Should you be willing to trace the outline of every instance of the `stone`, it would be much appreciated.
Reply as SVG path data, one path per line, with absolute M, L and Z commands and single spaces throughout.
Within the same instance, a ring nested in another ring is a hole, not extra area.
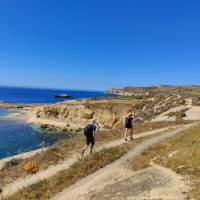
M 70 95 L 66 93 L 61 93 L 63 94 L 58 94 L 54 95 L 54 98 L 70 98 L 71 96 Z

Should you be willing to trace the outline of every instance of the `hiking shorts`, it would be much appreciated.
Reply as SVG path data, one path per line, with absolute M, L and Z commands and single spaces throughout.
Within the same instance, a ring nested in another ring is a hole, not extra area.
M 89 144 L 94 145 L 95 143 L 94 137 L 90 137 L 92 136 L 88 137 L 86 135 L 86 145 L 91 145 Z
M 132 129 L 132 127 L 133 129 L 132 124 L 127 124 L 126 123 L 125 128 L 130 129 Z

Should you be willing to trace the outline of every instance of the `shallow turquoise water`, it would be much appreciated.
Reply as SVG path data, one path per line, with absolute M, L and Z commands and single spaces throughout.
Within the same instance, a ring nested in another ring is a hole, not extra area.
M 61 139 L 68 137 L 69 137 L 69 134 L 61 134 L 45 133 L 21 121 L 5 120 L 4 121 L 3 116 L 7 114 L 7 111 L 3 109 L 0 109 L 0 117 L 1 115 L 0 124 L 0 159 L 6 157 L 20 153 L 36 149 L 42 147 L 50 145 Z

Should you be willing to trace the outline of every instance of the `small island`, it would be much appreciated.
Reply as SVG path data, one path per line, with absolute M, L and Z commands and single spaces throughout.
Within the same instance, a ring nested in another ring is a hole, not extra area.
M 54 98 L 70 98 L 72 97 L 68 94 L 66 93 L 62 93 L 60 94 L 56 94 L 55 93 Z

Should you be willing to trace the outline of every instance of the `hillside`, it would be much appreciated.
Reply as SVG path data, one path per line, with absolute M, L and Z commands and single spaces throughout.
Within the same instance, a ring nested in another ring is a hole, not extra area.
M 149 96 L 159 94 L 174 94 L 187 95 L 191 95 L 200 94 L 200 86 L 179 86 L 161 85 L 154 85 L 156 86 L 142 87 L 126 87 L 121 89 L 115 88 L 108 89 L 106 92 L 109 93 L 117 94 L 123 96 L 135 96 L 133 95 Z
M 124 118 L 129 112 L 135 112 L 136 116 L 135 121 L 144 123 L 154 121 L 154 122 L 165 121 L 198 120 L 200 120 L 200 97 L 197 93 L 189 94 L 187 89 L 181 88 L 178 93 L 167 92 L 169 87 L 165 86 L 162 90 L 166 92 L 159 92 L 158 89 L 151 89 L 158 92 L 148 96 L 144 96 L 138 99 L 134 96 L 116 96 L 116 97 L 88 99 L 68 101 L 61 103 L 33 106 L 23 108 L 27 115 L 26 120 L 31 123 L 40 124 L 43 129 L 50 130 L 58 129 L 63 130 L 78 131 L 82 129 L 91 119 L 96 118 L 99 130 L 105 130 L 114 129 L 123 124 Z M 177 88 L 173 90 L 175 91 L 179 89 Z
M 199 161 L 198 157 L 199 125 L 196 125 L 200 119 L 200 98 L 197 91 L 198 87 L 194 85 L 195 91 L 183 86 L 179 91 L 178 87 L 171 86 L 158 86 L 162 88 L 160 91 L 157 86 L 150 88 L 137 88 L 138 92 L 150 90 L 156 92 L 149 95 L 145 95 L 138 99 L 135 95 L 129 96 L 117 96 L 106 98 L 97 98 L 67 101 L 62 103 L 37 105 L 23 105 L 19 106 L 6 104 L 7 107 L 16 111 L 11 117 L 25 120 L 27 122 L 39 125 L 44 130 L 50 133 L 53 131 L 65 132 L 70 131 L 75 134 L 72 138 L 63 140 L 59 142 L 51 147 L 38 151 L 17 156 L 0 162 L 0 188 L 6 200 L 42 199 L 46 200 L 51 198 L 56 200 L 61 199 L 77 200 L 81 199 L 85 200 L 92 199 L 130 199 L 139 200 L 143 199 L 184 200 L 192 197 L 197 200 L 200 194 L 198 188 L 198 170 Z M 93 156 L 86 156 L 85 160 L 80 160 L 80 151 L 85 142 L 82 130 L 87 123 L 95 117 L 98 126 L 95 150 Z M 134 125 L 134 141 L 124 142 L 123 136 L 124 132 L 124 117 L 130 112 L 135 112 Z M 36 171 L 32 174 L 26 171 L 24 167 L 27 163 L 34 163 Z M 169 92 L 170 87 L 173 87 L 173 92 Z M 196 159 L 191 160 L 191 155 Z M 174 93 L 177 89 L 178 93 Z M 183 158 L 181 153 L 184 153 Z

